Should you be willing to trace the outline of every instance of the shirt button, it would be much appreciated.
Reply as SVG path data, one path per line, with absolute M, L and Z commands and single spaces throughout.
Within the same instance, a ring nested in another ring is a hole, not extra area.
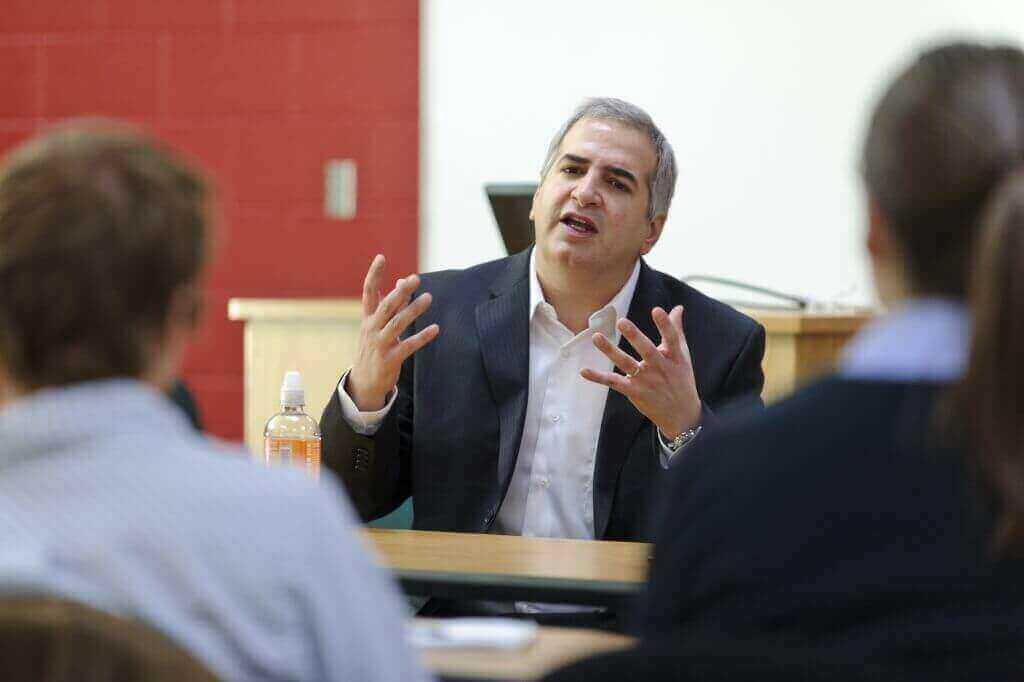
M 540 481 L 541 486 L 545 488 L 547 488 L 550 484 L 550 482 L 548 478 L 542 478 Z
M 556 414 L 551 417 L 552 421 L 556 423 L 560 421 L 560 416 Z

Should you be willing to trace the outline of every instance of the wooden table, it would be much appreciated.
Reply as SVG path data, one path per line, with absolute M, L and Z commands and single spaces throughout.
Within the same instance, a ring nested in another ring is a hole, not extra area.
M 553 670 L 586 657 L 629 647 L 635 643 L 635 639 L 629 636 L 602 631 L 570 628 L 539 627 L 536 641 L 524 648 L 508 650 L 489 648 L 434 648 L 420 650 L 420 657 L 425 667 L 445 679 L 512 680 L 536 680 Z
M 498 601 L 528 601 L 618 606 L 634 598 L 644 586 L 652 547 L 643 543 L 575 540 L 479 534 L 400 530 L 367 529 L 362 531 L 364 538 L 380 564 L 393 572 L 407 594 L 462 599 L 482 599 Z

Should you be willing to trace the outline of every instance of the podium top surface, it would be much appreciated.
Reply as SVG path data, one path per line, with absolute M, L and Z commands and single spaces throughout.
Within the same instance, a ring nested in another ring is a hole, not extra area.
M 276 299 L 233 298 L 228 301 L 228 319 L 235 321 L 306 321 L 359 320 L 361 316 L 361 301 L 353 298 L 298 298 Z
M 228 304 L 228 319 L 238 321 L 305 321 L 358 320 L 361 315 L 361 302 L 354 298 L 297 298 L 275 299 L 231 298 Z M 795 334 L 835 334 L 852 333 L 876 316 L 877 312 L 860 309 L 841 309 L 825 311 L 802 311 L 745 307 L 740 310 L 764 325 L 768 333 Z
M 769 334 L 849 334 L 857 331 L 865 324 L 876 317 L 880 312 L 856 308 L 819 311 L 767 309 L 745 306 L 741 311 L 761 323 Z

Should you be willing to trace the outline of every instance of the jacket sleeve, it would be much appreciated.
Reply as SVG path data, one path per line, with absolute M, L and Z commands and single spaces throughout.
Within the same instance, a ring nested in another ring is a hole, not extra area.
M 721 416 L 715 412 L 727 413 L 731 411 L 763 407 L 764 403 L 761 396 L 764 386 L 763 359 L 765 351 L 765 329 L 761 324 L 755 324 L 741 345 L 719 391 L 715 395 L 713 401 L 702 400 L 702 408 L 701 421 L 705 429 L 717 427 L 721 421 Z
M 720 411 L 724 408 L 731 409 L 764 405 L 761 396 L 765 379 L 762 364 L 765 351 L 765 329 L 761 324 L 755 324 L 741 346 L 715 398 L 714 404 L 705 406 Z
M 320 420 L 323 463 L 340 478 L 363 521 L 372 520 L 388 514 L 402 504 L 411 494 L 411 461 L 414 387 L 413 382 L 414 357 L 410 357 L 403 365 L 398 382 L 398 394 L 394 405 L 377 432 L 372 436 L 359 435 L 353 430 L 344 417 L 337 391 L 333 392 Z

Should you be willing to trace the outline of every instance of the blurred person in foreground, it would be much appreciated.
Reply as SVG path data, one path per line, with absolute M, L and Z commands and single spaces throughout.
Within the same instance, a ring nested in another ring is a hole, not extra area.
M 862 171 L 870 210 L 866 244 L 879 294 L 892 311 L 865 329 L 846 348 L 837 374 L 698 442 L 674 478 L 663 510 L 640 628 L 648 641 L 639 651 L 585 663 L 555 679 L 616 679 L 616 673 L 663 672 L 664 679 L 689 679 L 689 652 L 717 652 L 721 669 L 739 671 L 745 661 L 769 669 L 811 661 L 829 661 L 829 671 L 810 665 L 799 679 L 855 679 L 870 668 L 878 679 L 1019 680 L 1024 659 L 1024 364 L 1024 54 L 1018 48 L 956 43 L 925 51 L 891 83 L 873 112 L 863 151 Z
M 0 593 L 49 593 L 144 621 L 163 631 L 224 679 L 399 680 L 424 679 L 403 639 L 401 600 L 386 577 L 369 564 L 353 534 L 353 512 L 330 474 L 317 486 L 298 471 L 264 469 L 209 446 L 165 395 L 199 316 L 202 280 L 210 249 L 211 196 L 196 172 L 145 138 L 108 124 L 96 123 L 55 132 L 18 148 L 0 169 Z

